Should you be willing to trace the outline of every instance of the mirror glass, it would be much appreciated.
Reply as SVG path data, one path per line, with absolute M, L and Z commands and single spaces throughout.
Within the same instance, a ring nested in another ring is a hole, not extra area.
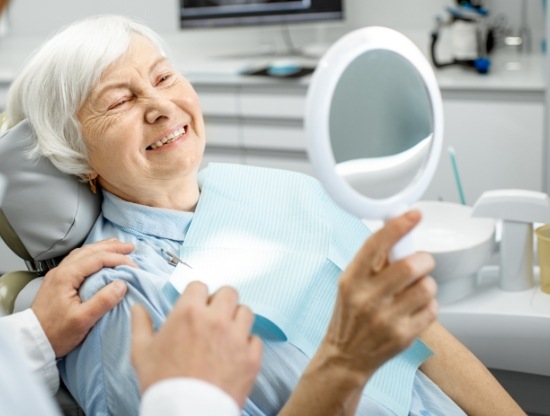
M 433 133 L 433 121 L 430 98 L 421 75 L 409 61 L 395 51 L 377 49 L 364 52 L 351 61 L 343 71 L 335 86 L 329 110 L 329 132 L 330 144 L 335 162 L 335 171 L 356 191 L 370 198 L 377 199 L 384 199 L 401 192 L 418 179 L 428 159 Z

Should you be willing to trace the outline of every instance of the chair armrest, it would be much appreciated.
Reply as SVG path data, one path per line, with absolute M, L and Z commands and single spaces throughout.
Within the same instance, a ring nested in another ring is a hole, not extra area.
M 18 295 L 21 291 L 29 282 L 40 276 L 34 272 L 24 271 L 16 271 L 14 272 L 10 272 L 0 276 L 0 308 L 4 314 L 9 314 L 13 313 L 15 301 Z

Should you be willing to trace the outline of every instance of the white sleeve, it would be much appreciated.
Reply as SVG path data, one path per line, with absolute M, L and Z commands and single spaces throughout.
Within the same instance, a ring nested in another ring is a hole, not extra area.
M 14 344 L 18 346 L 24 354 L 30 368 L 46 385 L 49 392 L 54 395 L 59 388 L 59 374 L 57 369 L 55 353 L 34 312 L 30 308 L 20 312 L 10 315 L 4 316 L 0 318 L 0 331 L 5 334 L 8 334 Z
M 236 416 L 240 415 L 240 409 L 236 402 L 227 394 L 219 388 L 202 380 L 189 378 L 171 378 L 156 383 L 145 391 L 141 401 L 140 416 L 150 416 L 154 415 L 173 416 Z

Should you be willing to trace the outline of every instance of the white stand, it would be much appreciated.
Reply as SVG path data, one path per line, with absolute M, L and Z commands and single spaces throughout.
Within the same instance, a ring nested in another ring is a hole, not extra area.
M 533 222 L 550 223 L 550 199 L 547 194 L 541 192 L 522 190 L 497 190 L 484 192 L 474 206 L 472 212 L 472 216 L 502 219 L 503 225 L 500 259 L 500 288 L 507 291 L 520 291 L 532 288 L 534 284 L 533 273 Z

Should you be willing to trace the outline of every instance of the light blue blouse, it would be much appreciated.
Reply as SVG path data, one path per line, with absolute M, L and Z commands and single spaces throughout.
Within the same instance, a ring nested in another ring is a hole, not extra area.
M 194 225 L 198 217 L 214 204 L 204 205 L 212 188 L 204 178 L 220 178 L 220 183 L 230 182 L 250 193 L 254 211 L 268 222 L 276 200 L 289 197 L 295 182 L 309 183 L 303 190 L 306 194 L 310 186 L 319 194 L 321 187 L 310 178 L 305 179 L 300 175 L 256 168 L 218 165 L 207 169 L 201 180 L 201 198 L 195 215 L 190 213 L 148 207 L 126 202 L 109 193 L 104 193 L 103 210 L 87 241 L 90 242 L 112 237 L 133 243 L 136 247 L 131 256 L 140 269 L 125 267 L 103 270 L 86 280 L 80 292 L 84 301 L 106 284 L 116 279 L 126 280 L 129 288 L 128 294 L 121 303 L 98 322 L 81 346 L 66 357 L 60 364 L 60 371 L 66 384 L 88 414 L 105 415 L 138 414 L 139 392 L 135 375 L 129 360 L 130 338 L 130 307 L 136 301 L 147 307 L 157 328 L 161 325 L 171 306 L 170 300 L 164 296 L 162 290 L 174 269 L 166 253 L 180 253 L 193 219 L 192 231 L 200 237 L 202 228 Z M 243 411 L 247 415 L 275 415 L 287 399 L 309 360 L 303 346 L 299 348 L 290 341 L 266 340 L 261 372 Z M 426 415 L 444 415 L 463 414 L 438 388 L 419 372 L 413 372 L 408 392 L 397 392 L 407 396 L 411 414 Z M 363 397 L 358 414 L 398 414 L 393 404 L 384 403 L 377 394 Z M 215 205 L 220 213 L 241 209 L 229 189 L 224 195 L 223 189 Z M 270 200 L 259 190 L 267 185 L 261 181 L 262 175 L 277 177 L 278 182 L 287 185 L 270 188 Z M 340 210 L 321 192 L 322 198 L 329 208 L 323 209 L 321 215 Z M 344 267 L 354 253 L 333 253 Z M 342 212 L 338 212 L 344 222 L 356 221 L 359 228 L 363 224 Z M 239 223 L 234 233 L 245 232 L 254 227 Z M 292 220 L 281 222 L 279 217 L 278 227 L 283 234 L 285 222 L 292 225 Z M 293 193 L 289 200 L 294 206 L 301 201 Z M 334 267 L 332 271 L 336 281 L 341 269 Z M 363 229 L 358 234 L 363 240 L 369 233 Z M 213 263 L 216 251 L 214 247 L 206 253 L 211 253 Z M 306 221 L 311 213 L 304 204 Z M 256 178 L 248 180 L 235 177 L 245 172 L 245 178 Z M 323 239 L 318 239 L 313 245 L 323 245 Z M 202 216 L 216 222 L 217 217 Z M 430 403 L 432 408 L 427 409 L 423 402 Z M 332 307 L 325 305 L 329 315 Z M 395 380 L 395 385 L 399 385 L 400 380 Z M 250 222 L 257 220 L 251 216 Z M 336 238 L 328 234 L 326 238 Z

